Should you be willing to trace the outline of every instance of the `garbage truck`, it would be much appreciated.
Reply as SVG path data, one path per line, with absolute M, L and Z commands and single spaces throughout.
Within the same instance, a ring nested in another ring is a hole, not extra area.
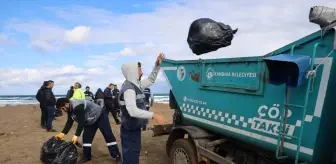
M 161 65 L 161 69 L 170 87 L 170 108 L 174 110 L 172 129 L 169 134 L 166 144 L 166 149 L 170 162 L 176 164 L 182 163 L 187 164 L 209 163 L 228 164 L 295 164 L 299 163 L 316 164 L 326 164 L 333 163 L 334 154 L 336 145 L 336 109 L 335 105 L 336 95 L 336 63 L 335 59 L 336 39 L 336 32 L 335 27 L 317 31 L 269 53 L 262 56 L 212 59 L 182 60 L 164 59 Z

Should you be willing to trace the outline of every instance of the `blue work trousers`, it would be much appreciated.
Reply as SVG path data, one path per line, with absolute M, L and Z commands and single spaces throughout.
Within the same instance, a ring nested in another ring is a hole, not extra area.
M 123 164 L 139 164 L 139 160 L 141 148 L 141 129 L 133 130 L 131 131 L 126 129 L 122 126 L 121 126 L 120 131 L 122 150 L 122 154 Z
M 47 114 L 47 126 L 46 124 L 47 129 L 52 129 L 53 125 L 52 127 L 52 123 L 55 117 L 55 113 L 56 109 L 54 106 L 48 106 L 46 107 L 47 111 L 46 110 Z
M 92 125 L 88 125 L 84 126 L 83 139 L 83 153 L 86 159 L 91 159 L 91 152 L 92 142 L 96 133 L 96 132 L 98 128 L 101 132 L 106 142 L 107 147 L 112 158 L 116 158 L 116 157 L 120 156 L 120 154 L 115 137 L 112 131 L 107 113 L 103 111 L 97 121 Z

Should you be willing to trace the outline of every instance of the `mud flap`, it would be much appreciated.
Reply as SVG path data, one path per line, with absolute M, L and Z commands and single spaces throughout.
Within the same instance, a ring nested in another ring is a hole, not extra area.
M 153 131 L 153 137 L 157 136 L 166 135 L 170 134 L 170 133 L 172 130 L 173 125 L 171 124 L 166 124 L 162 125 L 152 125 L 154 126 L 149 129 Z

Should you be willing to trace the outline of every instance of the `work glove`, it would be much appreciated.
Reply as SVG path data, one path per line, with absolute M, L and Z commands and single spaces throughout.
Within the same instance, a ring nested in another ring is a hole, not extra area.
M 78 139 L 78 138 L 75 134 L 72 139 L 72 143 L 75 144 L 77 143 Z
M 65 135 L 64 133 L 60 133 L 55 136 L 55 137 L 59 139 L 63 139 Z

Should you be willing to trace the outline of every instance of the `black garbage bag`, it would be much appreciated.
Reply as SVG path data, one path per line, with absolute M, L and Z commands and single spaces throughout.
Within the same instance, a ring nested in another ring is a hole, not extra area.
M 67 143 L 63 140 L 58 139 L 54 136 L 52 137 L 44 143 L 41 149 L 40 156 L 40 160 L 45 164 L 51 164 L 56 157 L 59 152 L 65 147 L 67 146 Z
M 311 7 L 309 14 L 309 21 L 313 23 L 317 24 L 322 28 L 324 28 L 331 25 L 336 23 L 336 10 L 335 8 L 331 8 L 323 6 L 313 6 L 315 7 Z
M 63 146 L 52 163 L 53 164 L 76 164 L 77 162 L 78 154 L 76 146 L 70 142 L 66 142 L 64 148 Z
M 231 27 L 220 22 L 217 22 L 209 18 L 202 18 L 195 20 L 190 26 L 187 41 L 188 43 L 190 48 L 194 54 L 199 55 L 210 52 L 218 50 L 219 48 L 226 47 L 230 45 L 235 33 L 239 30 L 238 29 L 232 30 Z

